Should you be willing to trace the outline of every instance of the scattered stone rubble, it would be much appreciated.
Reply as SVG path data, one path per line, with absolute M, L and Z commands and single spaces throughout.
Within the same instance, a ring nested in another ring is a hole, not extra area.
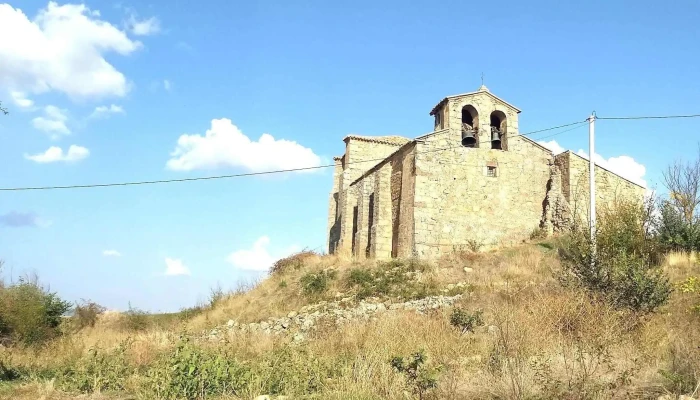
M 339 325 L 356 320 L 374 320 L 378 314 L 398 310 L 412 310 L 422 315 L 429 311 L 451 306 L 458 300 L 462 298 L 462 293 L 452 296 L 431 296 L 421 299 L 395 303 L 374 298 L 363 300 L 355 305 L 352 297 L 348 297 L 335 301 L 328 302 L 324 301 L 315 304 L 302 307 L 298 312 L 292 311 L 285 317 L 272 318 L 254 323 L 240 323 L 230 319 L 226 325 L 216 328 L 205 333 L 209 340 L 220 340 L 225 332 L 233 331 L 258 332 L 275 335 L 286 334 L 292 334 L 295 341 L 299 342 L 305 340 L 307 332 L 316 329 L 321 321 L 326 321 Z M 450 286 L 457 287 L 465 287 L 464 282 Z

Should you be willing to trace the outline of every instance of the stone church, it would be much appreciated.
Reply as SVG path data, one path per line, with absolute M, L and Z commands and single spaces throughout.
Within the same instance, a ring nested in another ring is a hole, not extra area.
M 373 137 L 350 135 L 344 138 L 345 154 L 336 158 L 329 209 L 328 253 L 345 253 L 360 258 L 377 258 L 408 257 L 433 258 L 456 250 L 497 247 L 516 243 L 528 238 L 538 228 L 550 234 L 567 226 L 575 218 L 588 218 L 588 160 L 568 151 L 556 155 L 527 136 L 518 134 L 519 109 L 495 95 L 482 85 L 477 91 L 445 97 L 429 112 L 434 119 L 433 131 L 413 139 L 397 136 L 381 136 Z M 642 197 L 646 189 L 596 165 L 596 196 L 599 205 L 609 204 L 622 196 Z

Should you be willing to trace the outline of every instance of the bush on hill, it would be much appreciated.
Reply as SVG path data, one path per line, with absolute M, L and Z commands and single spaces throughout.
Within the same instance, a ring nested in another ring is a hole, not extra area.
M 562 279 L 566 284 L 574 284 L 600 296 L 616 307 L 630 309 L 636 312 L 652 312 L 667 302 L 671 292 L 671 286 L 668 279 L 660 267 L 663 257 L 663 246 L 653 231 L 653 204 L 649 202 L 645 204 L 624 201 L 618 203 L 613 207 L 602 210 L 597 217 L 595 237 L 595 250 L 588 227 L 582 226 L 575 227 L 560 249 L 560 255 L 564 267 Z
M 16 283 L 6 284 L 0 281 L 0 340 L 6 343 L 21 342 L 25 344 L 40 343 L 55 337 L 60 334 L 60 327 L 63 315 L 71 309 L 70 303 L 61 299 L 58 295 L 40 285 L 38 278 L 22 278 Z

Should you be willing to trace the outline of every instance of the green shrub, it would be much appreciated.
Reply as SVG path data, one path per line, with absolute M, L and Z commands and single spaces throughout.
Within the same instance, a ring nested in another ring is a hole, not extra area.
M 6 365 L 4 361 L 0 359 L 0 382 L 6 382 L 15 380 L 21 377 L 21 375 L 18 370 L 17 370 L 11 366 Z
M 147 329 L 152 325 L 152 321 L 148 313 L 144 311 L 137 308 L 133 308 L 130 303 L 127 311 L 123 313 L 121 322 L 122 328 L 127 331 L 132 331 L 134 332 L 143 331 Z
M 692 306 L 691 310 L 696 312 L 700 312 L 700 279 L 696 276 L 690 276 L 683 281 L 678 283 L 678 289 L 681 293 L 688 294 L 695 297 L 696 304 Z
M 668 201 L 662 201 L 659 211 L 659 217 L 656 223 L 656 227 L 661 243 L 671 250 L 694 251 L 700 251 L 700 220 L 697 218 L 689 222 L 672 202 Z
M 277 273 L 281 273 L 285 271 L 290 268 L 297 270 L 301 268 L 304 264 L 308 258 L 319 255 L 315 252 L 310 250 L 304 250 L 279 260 L 274 263 L 270 270 L 273 274 Z
M 217 285 L 217 286 L 210 289 L 209 306 L 209 308 L 213 308 L 227 296 L 226 292 L 222 289 L 220 285 Z
M 371 271 L 364 269 L 355 268 L 351 270 L 348 278 L 348 282 L 353 285 L 366 286 L 370 285 L 374 283 L 375 279 Z
M 466 243 L 467 247 L 474 253 L 479 252 L 479 250 L 483 247 L 483 243 L 481 240 L 475 239 L 468 239 Z
M 455 307 L 452 312 L 450 319 L 450 324 L 455 327 L 460 329 L 462 333 L 469 332 L 474 332 L 474 328 L 479 326 L 483 326 L 484 324 L 481 311 L 477 311 L 473 313 L 470 313 L 465 310 L 461 308 Z
M 29 344 L 40 343 L 55 337 L 60 334 L 60 327 L 63 315 L 71 309 L 70 303 L 61 299 L 57 294 L 53 293 L 41 286 L 36 279 L 30 280 L 21 277 L 18 283 L 7 286 L 0 286 L 0 337 L 4 340 Z
M 391 363 L 392 367 L 397 371 L 401 373 L 406 377 L 408 386 L 409 385 L 414 393 L 418 395 L 419 399 L 423 399 L 426 393 L 430 390 L 437 387 L 440 367 L 429 367 L 425 366 L 427 358 L 423 350 L 419 350 L 407 360 L 400 356 L 392 358 Z
M 249 369 L 237 361 L 234 357 L 219 350 L 211 351 L 195 346 L 186 338 L 181 338 L 173 353 L 165 354 L 155 365 L 151 366 L 147 372 L 147 391 L 159 399 L 181 399 L 194 400 L 217 396 L 232 395 L 239 396 L 249 380 Z
M 398 259 L 387 262 L 381 263 L 375 268 L 367 269 L 356 268 L 351 270 L 346 281 L 348 286 L 356 290 L 356 297 L 360 299 L 375 296 L 393 296 L 408 299 L 418 299 L 439 293 L 437 283 L 431 280 L 420 282 L 416 280 L 416 273 L 428 271 L 428 265 L 414 260 L 403 261 Z
M 309 295 L 318 295 L 324 293 L 328 288 L 329 281 L 335 279 L 337 275 L 336 271 L 332 270 L 322 271 L 314 273 L 307 273 L 300 278 L 300 283 L 304 294 Z
M 60 368 L 45 372 L 44 377 L 48 379 L 55 379 L 64 390 L 85 393 L 98 393 L 104 391 L 113 391 L 117 392 L 126 390 L 129 377 L 134 374 L 135 370 L 128 362 L 126 353 L 132 343 L 130 339 L 123 341 L 113 350 L 109 351 L 100 349 L 96 347 L 89 349 L 87 357 L 82 358 L 74 365 L 65 365 Z
M 652 231 L 652 209 L 633 202 L 620 202 L 613 208 L 603 210 L 597 217 L 595 238 L 596 242 L 594 251 L 589 229 L 582 226 L 574 227 L 568 240 L 564 241 L 560 251 L 563 266 L 562 283 L 577 285 L 602 297 L 618 308 L 625 308 L 640 312 L 652 312 L 667 302 L 671 292 L 671 287 L 667 277 L 659 266 L 663 257 L 663 247 Z
M 82 329 L 86 327 L 94 327 L 98 319 L 99 315 L 103 313 L 106 309 L 102 306 L 94 302 L 87 300 L 81 300 L 81 302 L 76 304 L 74 311 L 73 318 L 78 329 Z
M 259 388 L 258 391 L 274 396 L 279 395 L 298 396 L 311 395 L 323 391 L 329 380 L 341 375 L 343 365 L 348 366 L 342 363 L 343 359 L 332 361 L 318 357 L 307 348 L 302 346 L 293 348 L 286 346 L 279 346 L 264 355 L 262 359 L 258 361 L 252 366 L 250 387 Z
M 182 309 L 177 313 L 177 321 L 185 321 L 191 319 L 196 316 L 201 314 L 206 311 L 205 306 L 199 305 L 198 306 L 188 307 Z

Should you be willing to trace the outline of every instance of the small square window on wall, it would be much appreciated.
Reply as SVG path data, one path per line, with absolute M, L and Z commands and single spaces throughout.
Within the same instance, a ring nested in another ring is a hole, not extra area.
M 487 176 L 490 177 L 497 177 L 497 167 L 495 166 L 487 166 Z

